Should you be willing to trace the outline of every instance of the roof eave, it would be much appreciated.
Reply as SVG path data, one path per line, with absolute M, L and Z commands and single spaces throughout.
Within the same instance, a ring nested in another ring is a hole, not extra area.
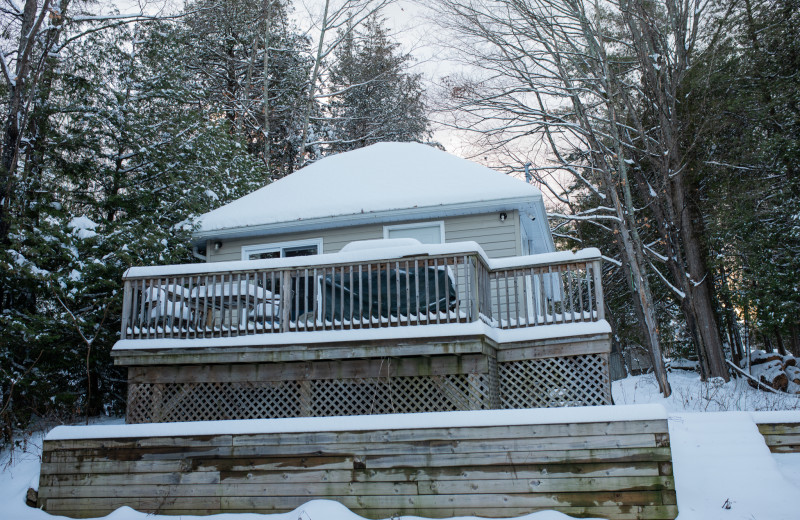
M 523 210 L 543 200 L 541 194 L 533 194 L 522 197 L 510 198 L 433 206 L 406 208 L 346 215 L 331 216 L 242 227 L 236 227 L 194 232 L 192 238 L 192 245 L 198 245 L 209 240 L 224 240 L 281 234 L 346 227 L 375 223 L 385 223 L 409 220 L 424 220 L 455 216 L 476 214 L 515 209 Z

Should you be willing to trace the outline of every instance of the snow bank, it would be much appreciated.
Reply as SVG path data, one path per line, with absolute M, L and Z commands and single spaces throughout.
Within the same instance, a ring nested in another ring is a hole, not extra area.
M 800 516 L 794 498 L 800 493 L 800 489 L 784 477 L 748 412 L 723 412 L 719 413 L 688 413 L 670 416 L 669 427 L 679 519 L 719 519 L 742 520 L 764 519 L 777 520 L 795 520 Z
M 327 157 L 246 196 L 201 216 L 198 221 L 200 232 L 314 219 L 328 217 L 381 212 L 399 209 L 443 206 L 454 204 L 508 199 L 541 198 L 541 193 L 536 187 L 509 176 L 426 145 L 415 143 L 379 143 L 364 148 Z
M 379 328 L 326 331 L 292 332 L 242 335 L 234 337 L 182 339 L 134 339 L 117 341 L 112 350 L 141 350 L 184 349 L 218 347 L 261 347 L 280 346 L 289 344 L 308 345 L 327 343 L 354 343 L 366 341 L 414 339 L 448 337 L 469 337 L 483 335 L 499 344 L 573 336 L 607 334 L 611 332 L 609 323 L 604 320 L 595 322 L 573 323 L 527 327 L 515 329 L 498 329 L 483 322 L 440 324 L 410 327 L 383 327 Z
M 320 417 L 242 420 L 201 421 L 195 422 L 80 426 L 59 426 L 50 431 L 44 440 L 59 440 L 158 437 L 185 435 L 240 435 L 270 433 L 291 433 L 337 431 L 355 431 L 415 429 L 553 424 L 643 420 L 662 420 L 667 418 L 665 409 L 659 405 L 637 405 L 633 406 L 602 406 L 530 409 L 464 411 L 334 417 Z

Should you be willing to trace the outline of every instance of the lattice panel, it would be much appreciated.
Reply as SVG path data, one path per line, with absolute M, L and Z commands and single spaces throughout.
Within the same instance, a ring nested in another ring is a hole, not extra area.
M 141 384 L 129 384 L 129 397 L 127 415 L 127 423 L 190 421 L 236 419 L 295 417 L 301 415 L 300 387 L 301 383 L 297 381 L 283 381 L 279 382 L 248 382 Z
M 567 357 L 537 359 L 500 363 L 499 368 L 502 408 L 560 407 L 567 406 L 602 405 L 611 404 L 608 364 L 606 356 L 601 354 L 593 354 Z
M 399 413 L 404 413 L 480 409 L 485 402 L 488 406 L 488 387 L 482 388 L 479 381 L 486 377 L 466 375 L 431 376 L 356 379 L 334 380 L 321 380 L 312 382 L 312 393 L 315 397 L 312 402 L 311 416 L 323 416 Z
M 302 381 L 141 384 L 129 384 L 127 423 L 135 423 L 316 416 L 325 416 L 446 411 L 495 408 L 497 390 L 492 391 L 494 378 L 487 374 L 454 374 L 448 375 L 352 379 L 337 379 Z

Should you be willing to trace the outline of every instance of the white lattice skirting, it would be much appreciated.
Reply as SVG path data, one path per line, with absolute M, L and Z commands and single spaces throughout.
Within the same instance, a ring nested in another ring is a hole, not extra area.
M 605 353 L 576 356 L 496 363 L 493 357 L 488 358 L 488 373 L 479 373 L 306 380 L 129 383 L 127 423 L 136 423 L 320 416 L 328 416 L 514 408 L 597 405 L 611 404 L 607 359 Z

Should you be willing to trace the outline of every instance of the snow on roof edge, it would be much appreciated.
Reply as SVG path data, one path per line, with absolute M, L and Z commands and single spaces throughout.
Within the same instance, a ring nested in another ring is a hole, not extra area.
M 311 230 L 357 226 L 366 223 L 385 223 L 434 219 L 455 216 L 481 214 L 504 210 L 522 209 L 543 200 L 541 193 L 522 197 L 509 197 L 483 201 L 419 206 L 412 207 L 305 218 L 276 222 L 206 229 L 200 228 L 193 231 L 192 238 L 196 242 L 218 237 L 237 238 L 253 236 L 260 236 L 273 233 L 293 233 Z
M 208 421 L 117 425 L 59 426 L 47 433 L 45 441 L 89 439 L 109 439 L 206 435 L 238 435 L 335 431 L 375 431 L 417 429 L 553 424 L 653 420 L 667 420 L 667 412 L 661 404 L 645 404 L 554 408 L 441 412 L 355 416 Z

